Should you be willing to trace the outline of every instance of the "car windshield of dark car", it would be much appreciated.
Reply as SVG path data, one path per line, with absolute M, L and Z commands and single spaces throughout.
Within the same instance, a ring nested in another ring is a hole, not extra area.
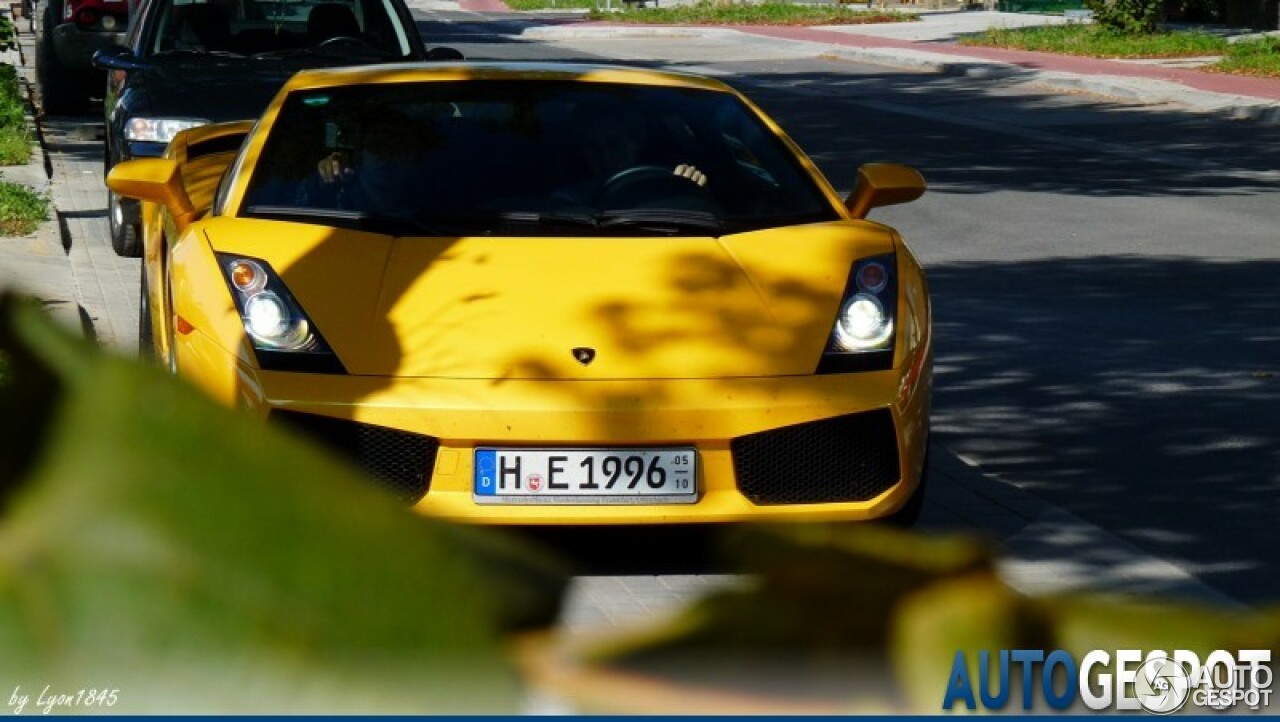
M 147 45 L 150 53 L 156 55 L 235 55 L 265 58 L 305 54 L 336 55 L 347 57 L 378 59 L 399 59 L 411 56 L 409 36 L 389 0 L 160 0 L 161 5 L 155 14 L 156 23 Z
M 471 80 L 357 85 L 293 92 L 285 101 L 252 174 L 239 215 L 368 228 L 403 235 L 713 235 L 839 218 L 830 201 L 797 157 L 746 104 L 730 93 L 686 88 L 596 82 Z

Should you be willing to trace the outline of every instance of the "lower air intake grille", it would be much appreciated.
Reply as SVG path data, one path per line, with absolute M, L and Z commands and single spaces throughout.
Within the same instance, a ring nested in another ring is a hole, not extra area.
M 417 503 L 428 491 L 439 443 L 436 438 L 388 428 L 341 419 L 309 414 L 285 411 L 274 411 L 271 415 L 272 420 L 279 421 L 348 459 L 384 485 L 398 497 L 410 503 Z
M 866 501 L 879 495 L 898 482 L 900 474 L 897 440 L 891 413 L 886 409 L 784 427 L 737 438 L 730 443 L 739 491 L 756 505 L 807 504 Z

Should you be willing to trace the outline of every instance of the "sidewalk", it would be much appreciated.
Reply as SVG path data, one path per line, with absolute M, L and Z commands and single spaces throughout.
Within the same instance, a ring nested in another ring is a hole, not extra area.
M 33 143 L 32 159 L 26 166 L 2 168 L 0 174 L 5 180 L 23 183 L 50 196 L 50 218 L 28 237 L 0 239 L 0 289 L 14 289 L 36 297 L 60 322 L 81 332 L 105 348 L 130 355 L 136 351 L 140 261 L 117 257 L 111 249 L 107 231 L 105 192 L 102 177 L 101 119 L 97 118 L 44 118 L 38 128 L 40 144 Z M 34 38 L 20 22 L 18 36 L 19 52 L 9 52 L 6 62 L 13 63 L 29 88 L 34 81 Z M 34 119 L 27 117 L 31 128 L 38 129 Z
M 639 37 L 733 38 L 744 41 L 783 41 L 804 47 L 815 57 L 977 77 L 1004 78 L 1033 82 L 1067 92 L 1085 92 L 1149 103 L 1176 103 L 1200 111 L 1280 125 L 1280 80 L 1224 74 L 1153 62 L 1103 59 L 1025 51 L 961 46 L 955 42 L 958 37 L 990 28 L 1062 23 L 1061 17 L 973 11 L 923 14 L 917 23 L 801 27 L 789 26 L 688 26 L 613 24 L 602 22 L 536 24 L 524 31 L 523 37 L 541 40 L 582 38 Z M 460 0 L 462 9 L 484 12 L 499 0 Z
M 49 210 L 49 219 L 41 223 L 33 233 L 20 237 L 0 237 L 0 291 L 17 291 L 33 297 L 57 320 L 66 327 L 79 331 L 85 324 L 72 268 L 64 248 L 59 215 L 51 203 Z M 24 185 L 41 194 L 53 194 L 43 146 L 33 137 L 30 158 L 25 165 L 0 167 L 0 178 L 7 182 Z M 20 79 L 30 82 L 30 69 L 22 66 L 20 52 L 7 51 L 2 59 L 18 68 Z M 26 115 L 27 125 L 34 132 L 36 125 L 28 107 Z

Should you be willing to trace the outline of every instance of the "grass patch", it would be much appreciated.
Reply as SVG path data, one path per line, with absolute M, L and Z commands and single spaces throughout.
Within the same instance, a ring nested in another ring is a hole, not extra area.
M 1254 75 L 1266 77 L 1280 77 L 1280 38 L 1271 37 L 1258 41 L 1237 43 L 1228 46 L 1223 60 L 1207 69 L 1236 74 Z
M 806 26 L 877 23 L 915 21 L 916 15 L 891 11 L 854 10 L 841 5 L 799 5 L 775 0 L 760 3 L 719 5 L 704 1 L 695 5 L 666 8 L 629 8 L 621 12 L 608 12 L 592 11 L 590 19 L 624 23 L 702 25 L 783 25 Z
M 30 141 L 24 119 L 24 107 L 23 93 L 15 68 L 10 65 L 0 65 L 0 165 L 18 165 L 26 163 L 30 155 Z
M 19 236 L 32 232 L 40 222 L 48 219 L 49 202 L 46 198 L 21 185 L 0 181 L 0 236 Z
M 507 5 L 514 10 L 524 11 L 548 9 L 593 9 L 596 5 L 595 0 L 505 0 Z M 614 0 L 614 5 L 620 4 L 621 0 Z M 602 5 L 604 0 L 599 0 Z
M 506 4 L 513 10 L 524 11 L 550 9 L 591 9 L 595 7 L 595 0 L 505 0 Z M 616 5 L 621 0 L 614 0 Z M 599 0 L 602 4 L 604 0 Z
M 1067 25 L 1012 29 L 992 28 L 979 35 L 965 37 L 960 40 L 961 45 L 996 47 L 1108 58 L 1148 58 L 1220 55 L 1226 52 L 1228 46 L 1223 38 L 1199 32 L 1169 32 L 1146 35 L 1125 35 L 1112 32 L 1095 25 Z

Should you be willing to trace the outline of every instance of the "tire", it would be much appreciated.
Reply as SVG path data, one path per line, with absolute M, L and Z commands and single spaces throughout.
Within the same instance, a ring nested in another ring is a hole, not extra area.
M 62 0 L 49 0 L 39 6 L 40 21 L 36 41 L 36 82 L 44 114 L 66 115 L 84 112 L 88 106 L 91 82 L 94 74 L 85 69 L 65 67 L 59 60 L 53 42 L 53 30 L 61 21 Z
M 125 213 L 122 205 L 125 201 L 108 189 L 108 211 L 110 240 L 114 251 L 121 257 L 133 258 L 142 256 L 142 239 L 140 229 L 137 224 L 124 222 Z
M 157 359 L 155 351 L 151 313 L 150 311 L 148 287 L 145 267 L 141 271 L 139 301 L 138 355 L 140 360 L 147 362 L 153 362 Z

